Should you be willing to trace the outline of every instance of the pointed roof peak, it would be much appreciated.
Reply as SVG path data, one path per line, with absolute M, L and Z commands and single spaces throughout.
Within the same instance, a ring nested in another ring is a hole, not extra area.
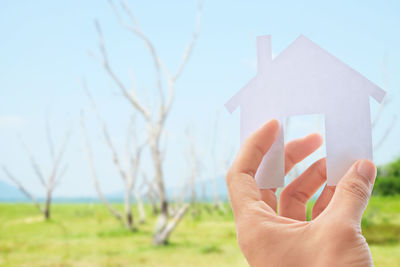
M 379 102 L 381 102 L 385 94 L 384 90 L 369 80 L 364 76 L 358 72 L 329 52 L 301 33 L 297 38 L 293 41 L 270 62 L 274 68 L 274 64 L 278 64 L 282 61 L 287 62 L 293 61 L 294 57 L 301 61 L 302 60 L 310 60 L 306 55 L 311 54 L 318 58 L 324 57 L 327 65 L 334 64 L 339 66 L 356 77 L 363 82 L 367 93 Z M 226 104 L 226 106 L 230 112 L 233 112 L 240 103 L 243 96 L 249 92 L 248 88 L 254 88 L 257 79 L 260 75 L 264 75 L 259 73 L 253 79 L 230 99 Z M 270 36 L 260 36 L 259 38 L 271 41 L 270 40 Z M 298 59 L 299 55 L 303 55 L 302 58 Z M 263 61 L 265 64 L 266 60 Z
M 306 36 L 302 34 L 301 34 L 291 43 L 294 44 L 300 42 L 308 43 L 314 46 L 317 46 L 318 48 L 322 48 L 316 44 L 316 43 Z

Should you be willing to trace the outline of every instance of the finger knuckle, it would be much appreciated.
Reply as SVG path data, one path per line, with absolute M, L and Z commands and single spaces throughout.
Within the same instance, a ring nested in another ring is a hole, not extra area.
M 288 197 L 288 190 L 289 192 L 288 187 L 286 187 L 281 191 L 280 196 L 280 198 L 284 198 Z
M 339 222 L 335 223 L 335 233 L 336 237 L 343 241 L 350 240 L 354 240 L 354 238 L 358 237 L 361 233 L 360 227 L 346 221 L 347 222 L 341 221 L 343 222 Z
M 306 203 L 311 197 L 311 195 L 307 192 L 301 191 L 297 191 L 292 194 L 292 196 L 293 198 L 301 203 Z
M 326 172 L 326 159 L 324 158 L 318 161 L 317 162 L 317 166 L 316 170 L 319 174 L 319 176 L 322 180 L 326 180 L 327 173 Z
M 283 196 L 282 196 L 285 200 L 294 201 L 302 203 L 308 202 L 307 201 L 310 197 L 310 195 L 308 193 L 301 190 L 291 189 L 287 188 L 287 190 L 283 190 L 281 194 L 282 195 L 283 193 Z
M 348 223 L 338 223 L 340 224 L 336 224 L 341 235 L 343 235 L 345 237 L 352 237 L 356 235 L 357 234 L 357 230 L 356 229 L 352 224 Z

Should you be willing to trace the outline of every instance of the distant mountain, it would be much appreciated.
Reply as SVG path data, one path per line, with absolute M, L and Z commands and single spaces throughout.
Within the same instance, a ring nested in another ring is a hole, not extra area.
M 215 188 L 218 193 L 219 199 L 222 201 L 228 201 L 228 194 L 226 185 L 224 177 L 219 177 L 215 179 L 208 179 L 204 180 L 196 181 L 195 186 L 196 194 L 198 201 L 213 201 L 215 194 Z M 183 184 L 180 186 L 166 187 L 166 193 L 168 198 L 171 199 L 181 198 L 183 194 Z M 118 202 L 123 201 L 124 196 L 124 192 L 122 190 L 117 192 L 107 195 L 108 200 L 114 202 Z M 191 195 L 191 190 L 190 186 L 186 186 L 185 200 L 189 200 Z M 131 200 L 134 201 L 134 199 Z
M 224 201 L 228 199 L 228 194 L 224 177 L 219 177 L 214 180 L 211 179 L 198 181 L 195 184 L 197 199 L 201 201 L 211 201 L 214 199 L 215 189 L 217 190 L 220 200 Z M 0 202 L 21 202 L 30 201 L 17 187 L 9 183 L 0 180 Z M 66 203 L 75 202 L 88 202 L 90 203 L 99 201 L 98 197 L 78 197 L 74 198 L 66 197 L 57 197 L 52 200 L 55 202 L 68 202 Z M 169 198 L 173 198 L 178 196 L 182 196 L 183 190 L 183 186 L 178 187 L 170 187 L 166 189 L 167 197 Z M 112 202 L 119 202 L 123 201 L 124 194 L 123 191 L 107 195 L 108 200 Z M 185 195 L 186 195 L 185 199 L 188 200 L 191 195 L 191 188 L 187 185 Z M 40 201 L 43 201 L 42 197 L 37 199 Z
M 203 201 L 203 200 L 208 201 L 212 201 L 215 195 L 215 191 L 217 191 L 220 201 L 224 201 L 228 200 L 228 193 L 224 177 L 216 177 L 218 178 L 196 181 L 195 186 L 196 194 L 198 200 Z M 167 188 L 167 196 L 170 198 L 180 194 L 182 194 L 183 187 L 174 187 L 172 188 Z M 191 188 L 188 186 L 186 189 L 186 199 L 189 199 L 191 195 Z
M 1 181 L 0 179 L 0 201 L 24 201 L 28 200 L 26 196 L 16 187 L 4 181 Z
M 31 200 L 27 197 L 15 186 L 4 181 L 0 181 L 0 202 L 31 202 Z M 95 203 L 100 200 L 96 197 L 55 197 L 52 201 L 56 203 Z M 39 202 L 43 202 L 46 200 L 42 197 L 37 197 Z M 120 202 L 120 200 L 109 199 L 112 202 Z

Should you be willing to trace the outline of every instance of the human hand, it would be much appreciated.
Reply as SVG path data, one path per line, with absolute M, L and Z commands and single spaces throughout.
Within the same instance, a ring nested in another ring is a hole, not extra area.
M 241 250 L 251 266 L 373 266 L 372 259 L 368 245 L 361 233 L 361 219 L 368 202 L 373 186 L 376 175 L 376 169 L 373 163 L 367 160 L 357 161 L 347 172 L 336 187 L 325 186 L 313 208 L 311 221 L 306 221 L 306 204 L 311 197 L 326 180 L 326 170 L 325 159 L 318 160 L 292 182 L 281 192 L 279 200 L 279 213 L 277 213 L 277 199 L 275 193 L 276 189 L 259 189 L 255 181 L 254 176 L 261 161 L 277 137 L 279 130 L 279 123 L 275 120 L 271 120 L 250 136 L 245 142 L 229 170 L 226 178 L 233 212 L 236 224 L 238 242 Z M 317 134 L 312 134 L 301 139 L 294 140 L 285 146 L 285 173 L 291 170 L 294 165 L 302 160 L 322 145 L 322 138 Z

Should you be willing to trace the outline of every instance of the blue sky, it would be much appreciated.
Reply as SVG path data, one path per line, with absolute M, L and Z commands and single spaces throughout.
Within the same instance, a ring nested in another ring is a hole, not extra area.
M 59 145 L 66 129 L 72 127 L 73 134 L 65 157 L 69 170 L 56 192 L 57 196 L 87 196 L 94 195 L 79 123 L 79 115 L 82 108 L 88 106 L 88 101 L 78 80 L 85 76 L 102 115 L 107 122 L 113 139 L 122 153 L 128 119 L 132 110 L 100 66 L 88 54 L 89 49 L 98 54 L 96 34 L 93 21 L 97 18 L 101 24 L 113 67 L 125 81 L 130 67 L 135 74 L 139 91 L 150 99 L 154 85 L 154 71 L 149 54 L 139 40 L 121 28 L 106 1 L 4 1 L 0 13 L 0 162 L 7 165 L 35 194 L 41 195 L 42 190 L 33 173 L 26 155 L 16 137 L 19 133 L 48 172 L 51 165 L 45 137 L 45 115 L 49 116 L 53 131 L 55 143 Z M 188 172 L 186 153 L 185 129 L 190 128 L 194 134 L 203 166 L 202 179 L 212 176 L 211 140 L 216 114 L 219 110 L 218 158 L 238 147 L 238 114 L 230 115 L 223 109 L 224 102 L 255 74 L 255 36 L 263 34 L 272 34 L 273 53 L 277 55 L 300 34 L 305 35 L 388 91 L 391 101 L 383 113 L 374 135 L 375 143 L 395 115 L 400 115 L 400 80 L 399 76 L 400 48 L 400 5 L 398 1 L 364 1 L 356 3 L 352 1 L 333 1 L 329 3 L 317 1 L 205 1 L 201 33 L 193 55 L 176 87 L 176 101 L 167 123 L 167 151 L 165 167 L 168 186 L 181 185 Z M 156 46 L 157 51 L 171 70 L 175 70 L 195 25 L 196 1 L 128 1 L 144 31 Z M 102 186 L 105 192 L 111 193 L 121 190 L 121 180 L 110 160 L 110 156 L 96 121 L 89 110 L 88 127 Z M 399 140 L 400 123 L 397 123 L 387 141 L 375 155 L 375 162 L 382 164 L 399 156 L 400 148 Z M 289 139 L 321 128 L 315 126 L 316 117 L 296 119 L 290 131 Z M 145 157 L 143 168 L 148 171 L 151 162 Z M 378 105 L 371 100 L 372 114 L 376 113 Z M 314 157 L 324 155 L 320 150 Z M 0 180 L 8 180 L 1 173 Z

